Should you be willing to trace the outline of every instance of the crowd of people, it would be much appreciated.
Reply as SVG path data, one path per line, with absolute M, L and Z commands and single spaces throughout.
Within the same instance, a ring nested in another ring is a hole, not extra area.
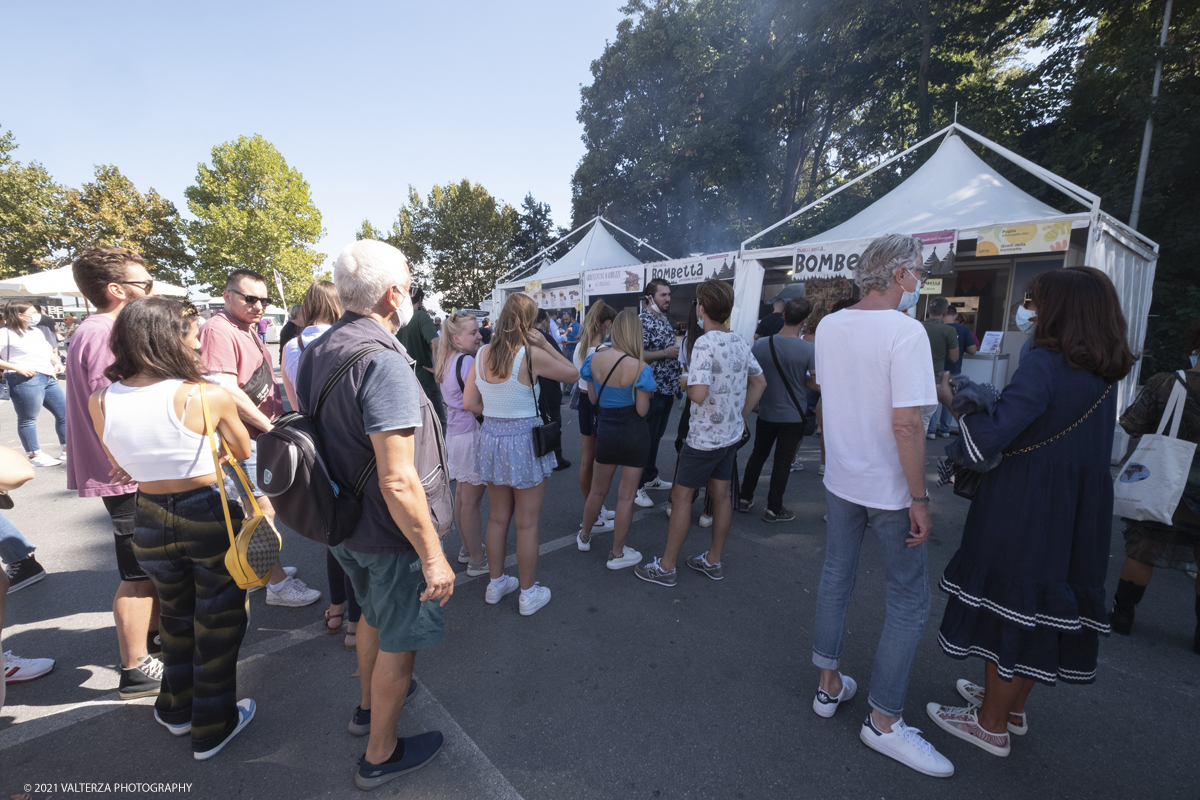
M 312 283 L 281 337 L 282 392 L 258 327 L 270 300 L 264 276 L 245 268 L 228 275 L 223 308 L 201 327 L 194 307 L 157 296 L 142 257 L 127 248 L 97 247 L 80 254 L 73 266 L 77 286 L 98 310 L 74 329 L 62 396 L 52 352 L 31 339 L 29 309 L 13 308 L 4 321 L 13 349 L 2 362 L 14 392 L 41 376 L 18 412 L 26 458 L 0 452 L 0 490 L 11 490 L 30 478 L 41 454 L 26 415 L 44 403 L 55 414 L 67 459 L 68 488 L 103 501 L 112 521 L 120 582 L 113 602 L 122 699 L 155 696 L 154 719 L 175 736 L 189 736 L 196 760 L 212 758 L 253 720 L 256 705 L 237 693 L 237 653 L 247 626 L 247 595 L 225 563 L 234 531 L 253 515 L 272 525 L 277 510 L 256 483 L 258 441 L 289 408 L 308 415 L 332 480 L 358 489 L 362 515 L 345 538 L 328 546 L 325 630 L 357 653 L 362 693 L 347 730 L 368 740 L 353 781 L 368 790 L 430 762 L 444 744 L 440 731 L 397 739 L 394 727 L 413 685 L 415 654 L 444 639 L 443 607 L 456 589 L 435 499 L 450 491 L 467 575 L 487 578 L 483 601 L 494 606 L 514 592 L 519 615 L 534 616 L 553 596 L 537 575 L 542 510 L 549 476 L 570 466 L 562 456 L 561 405 L 577 412 L 580 432 L 578 551 L 589 552 L 597 536 L 613 534 L 604 565 L 662 587 L 677 587 L 679 561 L 712 581 L 726 578 L 722 556 L 735 511 L 750 513 L 766 459 L 773 458 L 762 521 L 787 524 L 797 516 L 782 504 L 803 438 L 820 429 L 828 535 L 811 646 L 817 677 L 812 709 L 829 719 L 858 692 L 842 658 L 843 627 L 867 528 L 883 556 L 887 590 L 883 632 L 875 652 L 860 738 L 867 746 L 927 776 L 948 777 L 954 765 L 904 718 L 908 682 L 930 611 L 928 540 L 933 527 L 926 478 L 926 442 L 956 430 L 946 458 L 976 486 L 961 543 L 938 583 L 949 598 L 937 639 L 950 657 L 983 659 L 983 679 L 955 684 L 966 705 L 927 704 L 926 713 L 939 729 L 1001 757 L 1029 727 L 1026 707 L 1033 685 L 1094 682 L 1100 635 L 1131 632 L 1134 612 L 1155 567 L 1193 568 L 1200 553 L 1200 488 L 1189 482 L 1173 525 L 1128 524 L 1126 562 L 1111 613 L 1104 596 L 1114 491 L 1109 465 L 1116 423 L 1116 384 L 1134 365 L 1115 288 L 1101 272 L 1081 266 L 1042 273 L 1029 284 L 1025 304 L 1032 343 L 1003 393 L 955 376 L 976 342 L 943 298 L 932 298 L 923 324 L 909 315 L 926 277 L 919 239 L 893 234 L 871 242 L 855 269 L 861 296 L 817 309 L 804 297 L 779 302 L 750 343 L 729 329 L 735 294 L 727 281 L 698 284 L 680 343 L 670 318 L 672 286 L 660 279 L 647 283 L 641 312 L 594 302 L 581 322 L 548 314 L 523 293 L 510 296 L 492 325 L 465 311 L 434 323 L 398 249 L 365 239 L 343 249 L 330 280 Z M 1189 390 L 1180 438 L 1200 441 L 1200 332 L 1192 332 L 1193 371 L 1155 376 L 1119 422 L 1133 435 L 1157 429 L 1175 380 Z M 304 608 L 322 596 L 276 560 L 262 580 L 268 604 Z M 30 585 L 34 548 L 4 519 L 0 540 L 9 591 Z M 668 536 L 649 560 L 636 547 L 655 547 L 632 521 L 656 491 L 667 491 Z M 40 678 L 54 662 L 4 654 L 8 682 Z M 658 447 L 681 396 L 673 474 L 659 473 Z M 706 550 L 683 557 L 696 498 L 706 498 L 699 524 L 710 529 Z M 505 573 L 508 532 L 514 522 L 517 575 Z M 755 441 L 739 480 L 738 451 Z M 417 469 L 430 452 L 443 469 Z M 1197 581 L 1197 650 L 1200 654 L 1200 585 Z

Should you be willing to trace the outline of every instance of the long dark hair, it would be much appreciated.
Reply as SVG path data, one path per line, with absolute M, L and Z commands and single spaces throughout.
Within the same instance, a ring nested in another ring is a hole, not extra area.
M 1027 291 L 1037 312 L 1037 318 L 1032 347 L 1043 347 L 1053 352 L 1060 353 L 1068 366 L 1088 370 L 1109 383 L 1115 383 L 1130 373 L 1135 360 L 1127 342 L 1127 326 L 1114 285 L 1105 274 L 1092 267 L 1081 266 L 1052 270 L 1038 275 L 1031 282 Z
M 116 320 L 109 342 L 116 361 L 104 371 L 105 377 L 114 382 L 140 374 L 165 379 L 177 379 L 197 383 L 203 380 L 199 362 L 194 351 L 189 348 L 183 339 L 197 322 L 195 315 L 186 315 L 184 304 L 167 298 L 150 296 L 134 300 L 123 308 Z
M 29 329 L 25 321 L 19 315 L 34 307 L 33 303 L 23 300 L 13 300 L 6 303 L 3 312 L 3 325 L 13 331 L 22 334 Z
M 687 360 L 690 366 L 692 351 L 697 340 L 704 332 L 700 326 L 698 319 L 697 300 L 693 299 L 690 305 L 685 331 Z

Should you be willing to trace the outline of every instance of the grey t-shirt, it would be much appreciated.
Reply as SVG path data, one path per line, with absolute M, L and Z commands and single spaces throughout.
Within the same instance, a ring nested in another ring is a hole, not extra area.
M 807 373 L 815 371 L 815 346 L 799 337 L 776 336 L 761 338 L 754 343 L 752 351 L 755 358 L 761 366 L 768 383 L 759 404 L 759 417 L 769 422 L 783 423 L 790 422 L 798 423 L 802 421 L 800 414 L 788 394 L 771 354 L 770 339 L 774 340 L 777 357 L 794 394 L 803 408 L 806 402 L 805 381 Z
M 368 366 L 358 393 L 358 399 L 362 409 L 365 432 L 369 435 L 386 431 L 420 427 L 422 425 L 419 400 L 422 389 L 412 369 L 399 353 L 389 350 L 378 353 Z

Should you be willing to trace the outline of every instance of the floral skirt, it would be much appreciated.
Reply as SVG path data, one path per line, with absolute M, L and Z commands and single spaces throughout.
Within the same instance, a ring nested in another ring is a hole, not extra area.
M 558 461 L 553 453 L 540 458 L 535 453 L 532 432 L 533 428 L 541 425 L 541 419 L 536 417 L 512 419 L 485 417 L 479 436 L 475 459 L 475 471 L 483 482 L 523 489 L 533 488 L 543 482 L 552 472 Z

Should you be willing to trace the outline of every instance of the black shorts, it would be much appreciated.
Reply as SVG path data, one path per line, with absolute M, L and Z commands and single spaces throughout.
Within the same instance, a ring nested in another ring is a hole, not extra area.
M 595 453 L 595 461 L 602 464 L 641 468 L 645 467 L 649 455 L 650 441 L 646 419 L 637 413 L 636 405 L 609 408 L 601 407 L 598 414 Z
M 675 476 L 675 484 L 686 488 L 699 489 L 707 487 L 709 480 L 731 481 L 738 446 L 736 442 L 732 445 L 714 450 L 699 450 L 684 444 L 679 456 L 677 470 Z
M 593 404 L 586 389 L 580 389 L 578 396 L 578 404 L 577 408 L 579 417 L 579 426 L 581 435 L 586 436 L 595 437 L 597 428 L 597 415 L 598 407 Z
M 138 492 L 121 495 L 101 497 L 112 521 L 118 570 L 122 581 L 133 582 L 150 580 L 149 576 L 137 561 L 133 547 L 133 539 L 135 528 L 135 516 Z

